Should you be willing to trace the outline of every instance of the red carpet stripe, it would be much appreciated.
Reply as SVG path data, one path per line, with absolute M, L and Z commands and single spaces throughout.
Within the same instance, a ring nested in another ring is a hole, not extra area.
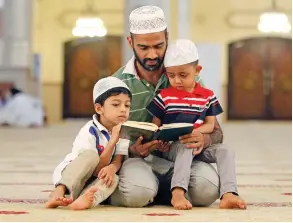
M 24 214 L 28 214 L 28 212 L 20 211 L 0 211 L 0 214 L 5 215 L 15 215 Z

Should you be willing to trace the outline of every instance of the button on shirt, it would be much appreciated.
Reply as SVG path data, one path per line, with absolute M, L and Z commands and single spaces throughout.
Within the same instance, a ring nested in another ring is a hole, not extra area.
M 110 132 L 97 120 L 97 116 L 95 114 L 92 121 L 90 121 L 83 126 L 76 137 L 73 145 L 72 152 L 68 154 L 65 158 L 56 168 L 53 175 L 53 181 L 55 185 L 61 178 L 61 174 L 64 168 L 81 153 L 87 150 L 92 150 L 96 151 L 101 155 L 108 143 L 111 136 Z M 112 155 L 124 155 L 128 156 L 129 140 L 123 139 L 119 139 L 118 143 L 117 143 Z

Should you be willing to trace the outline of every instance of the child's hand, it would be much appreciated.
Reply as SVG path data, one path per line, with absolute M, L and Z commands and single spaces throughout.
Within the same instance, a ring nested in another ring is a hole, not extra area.
M 117 125 L 112 128 L 111 135 L 111 140 L 113 140 L 113 142 L 117 143 L 119 139 L 120 135 L 120 131 L 122 123 L 121 125 L 121 123 Z
M 102 180 L 103 180 L 105 186 L 106 185 L 107 187 L 111 187 L 114 183 L 115 168 L 112 167 L 114 166 L 109 165 L 101 169 L 98 175 L 98 178 Z
M 196 155 L 202 152 L 204 145 L 204 139 L 203 134 L 197 131 L 195 131 L 191 133 L 183 136 L 179 137 L 180 143 L 185 144 L 186 144 L 186 148 L 192 149 L 197 148 L 197 151 L 193 151 L 193 155 Z
M 203 149 L 203 146 L 199 146 L 201 147 L 194 148 L 193 151 L 193 155 L 197 155 L 201 153 Z M 194 134 L 201 134 L 200 131 L 199 131 L 196 129 L 195 129 L 191 132 Z
M 197 155 L 201 153 L 203 149 L 203 147 L 199 147 L 201 148 L 194 148 L 193 151 L 193 155 Z

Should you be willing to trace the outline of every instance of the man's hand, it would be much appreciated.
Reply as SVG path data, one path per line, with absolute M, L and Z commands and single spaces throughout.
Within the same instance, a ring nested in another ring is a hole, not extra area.
M 159 141 L 158 146 L 159 147 L 155 148 L 161 152 L 168 152 L 170 149 L 170 143 L 168 142 Z
M 204 147 L 204 139 L 203 134 L 197 131 L 193 131 L 192 133 L 182 136 L 179 138 L 181 143 L 184 144 L 186 144 L 186 147 L 192 149 L 197 149 L 193 151 L 193 154 L 196 155 L 201 153 Z
M 109 165 L 101 169 L 99 173 L 98 174 L 98 178 L 102 180 L 103 180 L 105 186 L 106 185 L 108 188 L 111 187 L 114 183 L 115 168 L 113 166 Z
M 149 155 L 152 151 L 158 147 L 159 142 L 158 140 L 154 140 L 144 144 L 142 144 L 143 138 L 144 137 L 140 136 L 135 143 L 131 146 L 130 145 L 130 150 L 139 155 L 145 157 Z

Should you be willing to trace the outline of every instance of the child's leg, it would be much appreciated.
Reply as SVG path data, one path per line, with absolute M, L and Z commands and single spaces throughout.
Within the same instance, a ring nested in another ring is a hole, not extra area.
M 238 195 L 236 179 L 235 162 L 235 154 L 233 150 L 229 150 L 224 144 L 215 144 L 205 149 L 202 153 L 195 157 L 195 159 L 209 163 L 216 163 L 218 172 L 220 179 L 220 197 L 221 201 L 220 204 L 220 208 L 235 208 L 246 209 L 246 204 Z
M 192 204 L 185 198 L 185 194 L 188 190 L 188 187 L 190 179 L 190 172 L 192 160 L 193 160 L 192 149 L 187 149 L 184 144 L 182 144 L 178 142 L 174 142 L 171 146 L 171 150 L 168 156 L 168 159 L 172 159 L 175 161 L 173 174 L 171 182 L 172 199 L 171 202 L 175 209 L 184 210 L 190 209 L 192 208 Z M 176 153 L 176 156 L 171 155 Z M 171 157 L 170 156 L 173 156 L 173 158 Z
M 62 173 L 62 177 L 60 181 L 56 185 L 56 189 L 52 192 L 52 196 L 46 205 L 46 207 L 50 208 L 54 208 L 60 206 L 65 206 L 67 205 L 77 198 L 80 194 L 85 185 L 86 181 L 91 177 L 98 164 L 99 160 L 99 156 L 97 152 L 92 150 L 87 150 L 78 155 L 79 156 L 66 166 Z M 71 194 L 71 199 L 65 201 L 64 194 Z
M 98 205 L 109 197 L 115 190 L 118 185 L 119 179 L 119 178 L 115 173 L 114 179 L 114 183 L 111 187 L 107 187 L 103 184 L 103 180 L 98 179 L 98 178 L 85 188 L 79 197 L 73 203 L 69 205 L 70 208 L 74 210 L 82 210 L 87 209 L 98 206 Z

